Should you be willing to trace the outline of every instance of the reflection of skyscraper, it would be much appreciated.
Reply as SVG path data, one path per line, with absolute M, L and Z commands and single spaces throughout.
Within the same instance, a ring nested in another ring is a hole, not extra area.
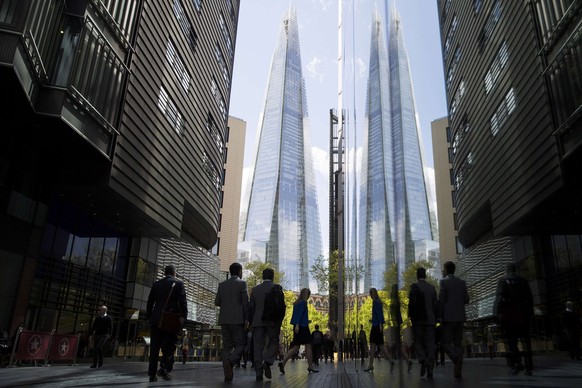
M 420 130 L 417 120 L 407 54 L 402 35 L 400 17 L 393 8 L 390 26 L 388 52 L 386 48 L 382 23 L 376 12 L 373 17 L 366 111 L 367 125 L 365 137 L 360 204 L 360 255 L 363 259 L 365 267 L 364 288 L 384 286 L 384 273 L 394 261 L 401 273 L 409 262 L 415 261 L 414 243 L 421 240 L 432 240 L 434 223 L 431 219 L 423 168 Z
M 309 269 L 314 259 L 322 254 L 320 225 L 308 122 L 305 86 L 302 71 L 299 40 L 295 10 L 291 8 L 283 17 L 280 34 L 273 57 L 266 95 L 265 105 L 260 121 L 260 131 L 253 161 L 254 165 L 242 216 L 241 235 L 243 242 L 239 247 L 251 246 L 259 243 L 264 244 L 265 259 L 285 274 L 286 287 L 297 291 L 302 287 L 309 287 Z

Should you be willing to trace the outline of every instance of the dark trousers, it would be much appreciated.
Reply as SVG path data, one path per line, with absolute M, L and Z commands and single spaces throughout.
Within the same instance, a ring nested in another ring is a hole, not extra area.
M 93 338 L 94 342 L 94 350 L 93 365 L 97 365 L 102 366 L 103 362 L 103 348 L 108 336 L 106 334 L 104 335 L 99 335 L 95 334 Z
M 263 372 L 263 367 L 262 365 L 263 361 L 271 365 L 275 363 L 275 359 L 279 352 L 279 345 L 280 325 L 274 324 L 276 325 L 253 327 L 253 362 L 256 374 L 261 376 Z
M 232 365 L 240 363 L 240 360 L 244 350 L 246 340 L 244 330 L 244 324 L 221 324 L 222 332 L 222 339 L 223 343 L 222 358 L 223 361 L 229 360 Z
M 178 340 L 177 334 L 162 331 L 155 325 L 151 325 L 151 342 L 149 362 L 148 373 L 149 376 L 155 376 L 158 368 L 159 355 L 160 349 L 162 352 L 162 357 L 160 361 L 160 368 L 166 370 L 164 371 L 169 372 L 173 369 L 174 359 L 174 355 L 176 348 L 176 344 Z
M 313 362 L 315 365 L 319 365 L 319 360 L 321 359 L 322 353 L 322 344 L 312 344 L 312 350 Z
M 462 364 L 463 358 L 463 347 L 462 342 L 463 338 L 464 322 L 443 322 L 443 343 L 445 351 L 449 356 L 453 363 L 457 363 L 458 362 Z
M 420 363 L 426 361 L 430 370 L 434 365 L 436 349 L 435 334 L 435 326 L 430 324 L 413 324 L 413 335 L 415 348 L 414 348 L 416 357 Z
M 509 326 L 502 326 L 501 328 L 507 342 L 508 350 L 507 358 L 512 367 L 518 367 L 521 363 L 521 353 L 518 347 L 518 341 L 520 337 L 523 342 L 525 350 L 524 355 L 526 371 L 532 371 L 533 367 L 530 332 L 529 327 Z

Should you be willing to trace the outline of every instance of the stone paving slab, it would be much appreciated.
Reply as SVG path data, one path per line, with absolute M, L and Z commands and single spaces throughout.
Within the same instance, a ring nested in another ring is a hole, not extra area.
M 254 369 L 235 368 L 234 382 L 224 382 L 222 367 L 219 362 L 190 362 L 186 364 L 176 363 L 172 381 L 160 381 L 149 384 L 147 374 L 147 363 L 115 360 L 106 360 L 104 368 L 90 369 L 88 363 L 73 366 L 59 365 L 44 367 L 24 366 L 0 369 L 0 387 L 100 387 L 115 386 L 138 387 L 225 387 L 231 386 L 276 388 L 281 387 L 312 387 L 316 388 L 339 387 L 425 387 L 429 388 L 442 387 L 465 387 L 469 388 L 488 387 L 582 387 L 582 361 L 575 362 L 562 357 L 534 356 L 534 376 L 516 375 L 511 374 L 502 358 L 490 359 L 466 359 L 461 380 L 453 379 L 453 365 L 449 362 L 442 366 L 436 366 L 433 381 L 419 377 L 419 365 L 415 362 L 411 372 L 407 372 L 406 364 L 397 362 L 391 374 L 387 361 L 376 361 L 374 372 L 364 372 L 365 364 L 355 361 L 328 363 L 320 363 L 320 373 L 307 373 L 307 362 L 303 360 L 287 363 L 285 375 L 281 375 L 276 367 L 272 367 L 273 379 L 256 383 Z

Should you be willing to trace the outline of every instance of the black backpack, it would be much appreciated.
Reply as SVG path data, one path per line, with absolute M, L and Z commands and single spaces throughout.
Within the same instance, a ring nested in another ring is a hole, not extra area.
M 286 308 L 284 295 L 282 287 L 278 284 L 274 284 L 270 291 L 265 295 L 264 305 L 263 312 L 261 319 L 264 321 L 282 322 L 285 316 Z
M 428 318 L 425 305 L 425 299 L 424 294 L 420 288 L 415 282 L 411 286 L 409 296 L 408 314 L 411 320 L 423 320 Z

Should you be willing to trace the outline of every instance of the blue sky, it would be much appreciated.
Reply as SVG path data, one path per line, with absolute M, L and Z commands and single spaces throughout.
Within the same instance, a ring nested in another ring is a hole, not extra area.
M 338 1 L 318 0 L 242 0 L 240 9 L 230 107 L 230 114 L 247 122 L 245 152 L 245 177 L 250 169 L 258 130 L 258 120 L 263 106 L 270 65 L 284 14 L 290 4 L 296 9 L 299 28 L 303 73 L 306 85 L 308 108 L 318 191 L 318 197 L 324 252 L 328 245 L 328 186 L 329 108 L 337 108 L 338 50 L 337 45 Z M 429 168 L 433 166 L 432 146 L 430 122 L 447 115 L 436 0 L 396 0 L 396 6 L 401 15 L 405 42 L 408 52 L 418 116 L 422 131 L 425 163 Z M 351 129 L 357 131 L 358 142 L 362 137 L 370 42 L 370 30 L 373 10 L 378 9 L 384 19 L 384 1 L 349 0 L 344 2 L 345 65 L 344 70 L 344 108 L 349 110 Z

